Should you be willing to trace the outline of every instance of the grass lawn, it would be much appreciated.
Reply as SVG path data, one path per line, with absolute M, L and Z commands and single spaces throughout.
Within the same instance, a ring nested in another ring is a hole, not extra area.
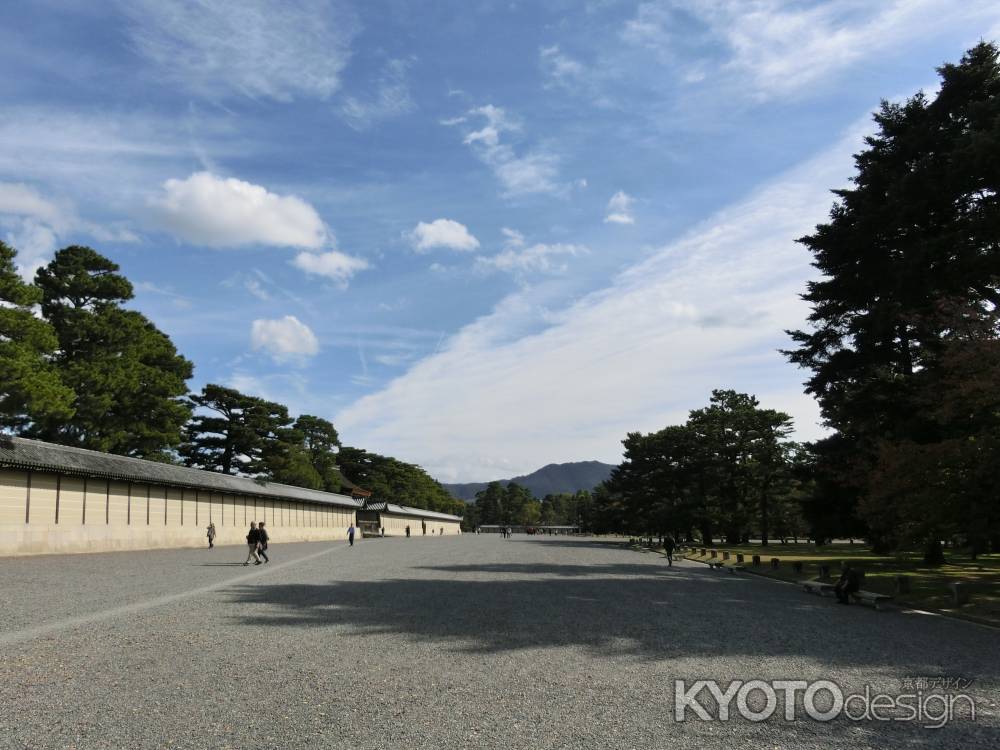
M 895 596 L 897 603 L 1000 625 L 1000 554 L 981 555 L 974 562 L 964 551 L 946 550 L 947 563 L 940 567 L 925 567 L 918 552 L 889 556 L 877 555 L 860 543 L 852 545 L 839 543 L 818 548 L 810 544 L 788 544 L 772 543 L 766 548 L 759 545 L 722 545 L 706 549 L 706 555 L 700 555 L 700 548 L 689 550 L 685 555 L 688 559 L 706 562 L 713 559 L 707 550 L 718 550 L 718 559 L 728 566 L 736 565 L 736 553 L 744 554 L 747 569 L 765 576 L 791 581 L 815 579 L 819 576 L 819 565 L 829 565 L 833 578 L 839 577 L 841 561 L 849 561 L 865 573 L 862 589 Z M 984 590 L 973 591 L 969 603 L 959 606 L 954 605 L 948 584 L 955 581 L 968 581 L 983 585 Z M 910 593 L 896 594 L 896 575 L 907 575 L 910 580 Z M 757 568 L 752 567 L 752 555 L 761 555 L 761 565 Z M 793 565 L 797 560 L 803 563 L 803 573 L 795 573 Z M 771 557 L 781 561 L 777 570 L 770 567 Z M 730 560 L 722 561 L 722 551 L 730 551 Z

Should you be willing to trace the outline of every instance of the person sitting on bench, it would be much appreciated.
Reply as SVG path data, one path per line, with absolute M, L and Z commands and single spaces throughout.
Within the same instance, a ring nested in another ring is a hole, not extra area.
M 849 597 L 860 589 L 860 575 L 849 563 L 845 567 L 840 578 L 835 586 L 835 592 L 839 603 L 846 604 L 850 603 Z

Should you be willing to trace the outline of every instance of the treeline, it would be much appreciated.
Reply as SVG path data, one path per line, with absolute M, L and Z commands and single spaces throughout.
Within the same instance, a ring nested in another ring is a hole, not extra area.
M 475 502 L 469 506 L 466 516 L 467 524 L 473 528 L 480 525 L 521 525 L 526 526 L 549 525 L 576 525 L 589 529 L 594 525 L 592 517 L 594 505 L 591 493 L 582 490 L 575 493 L 548 494 L 539 501 L 525 488 L 512 482 L 505 487 L 499 482 L 491 482 L 486 489 L 476 493 Z
M 808 285 L 809 330 L 789 332 L 794 345 L 784 354 L 811 373 L 805 387 L 818 401 L 831 435 L 805 447 L 787 441 L 788 415 L 760 409 L 750 396 L 717 390 L 708 408 L 694 411 L 687 423 L 649 435 L 630 434 L 625 440 L 626 460 L 596 497 L 609 528 L 636 532 L 722 535 L 729 539 L 804 532 L 820 543 L 835 537 L 864 536 L 879 551 L 922 549 L 927 563 L 943 562 L 942 539 L 969 547 L 973 554 L 1000 550 L 1000 163 L 1000 69 L 997 46 L 981 42 L 956 64 L 940 67 L 941 90 L 933 100 L 920 93 L 901 104 L 884 102 L 875 116 L 876 132 L 855 157 L 856 171 L 849 188 L 837 190 L 829 221 L 798 241 L 811 251 L 819 277 Z
M 624 441 L 625 458 L 597 493 L 598 507 L 594 520 L 597 531 L 667 534 L 683 539 L 724 537 L 729 543 L 742 543 L 752 535 L 759 535 L 765 543 L 773 536 L 784 538 L 804 535 L 805 528 L 799 506 L 807 476 L 807 460 L 802 446 L 788 439 L 792 426 L 791 418 L 782 412 L 761 408 L 755 397 L 733 391 L 714 391 L 707 407 L 691 411 L 687 422 L 650 434 L 630 433 Z
M 376 498 L 444 512 L 461 513 L 465 508 L 419 467 L 341 444 L 333 423 L 314 415 L 291 416 L 285 406 L 213 383 L 197 393 L 188 393 L 187 382 L 193 375 L 193 364 L 178 353 L 170 338 L 139 312 L 122 306 L 134 297 L 133 287 L 116 264 L 89 247 L 71 246 L 58 251 L 51 262 L 38 270 L 33 283 L 26 283 L 16 274 L 15 250 L 0 241 L 0 428 L 28 437 L 94 450 L 184 465 L 227 474 L 238 474 L 332 492 L 349 492 L 356 484 L 372 491 Z

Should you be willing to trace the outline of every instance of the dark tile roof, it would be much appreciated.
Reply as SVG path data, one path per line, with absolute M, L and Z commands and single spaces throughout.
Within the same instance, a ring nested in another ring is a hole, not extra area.
M 357 508 L 362 507 L 362 501 L 343 495 L 196 469 L 21 438 L 0 436 L 0 467 L 59 472 L 63 474 L 176 486 L 215 492 L 238 494 Z
M 363 509 L 367 511 L 373 511 L 433 520 L 461 521 L 463 517 L 443 513 L 393 504 L 383 501 L 377 501 L 375 502 L 367 502 Z

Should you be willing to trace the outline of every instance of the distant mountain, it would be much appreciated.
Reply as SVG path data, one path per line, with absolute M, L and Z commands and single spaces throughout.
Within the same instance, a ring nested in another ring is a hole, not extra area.
M 608 478 L 615 466 L 596 461 L 585 461 L 557 464 L 550 464 L 530 474 L 497 481 L 505 486 L 512 481 L 528 489 L 535 497 L 540 499 L 548 494 L 573 493 L 579 490 L 590 490 Z M 477 492 L 482 491 L 488 486 L 488 482 L 442 484 L 454 497 L 464 500 L 473 500 Z

